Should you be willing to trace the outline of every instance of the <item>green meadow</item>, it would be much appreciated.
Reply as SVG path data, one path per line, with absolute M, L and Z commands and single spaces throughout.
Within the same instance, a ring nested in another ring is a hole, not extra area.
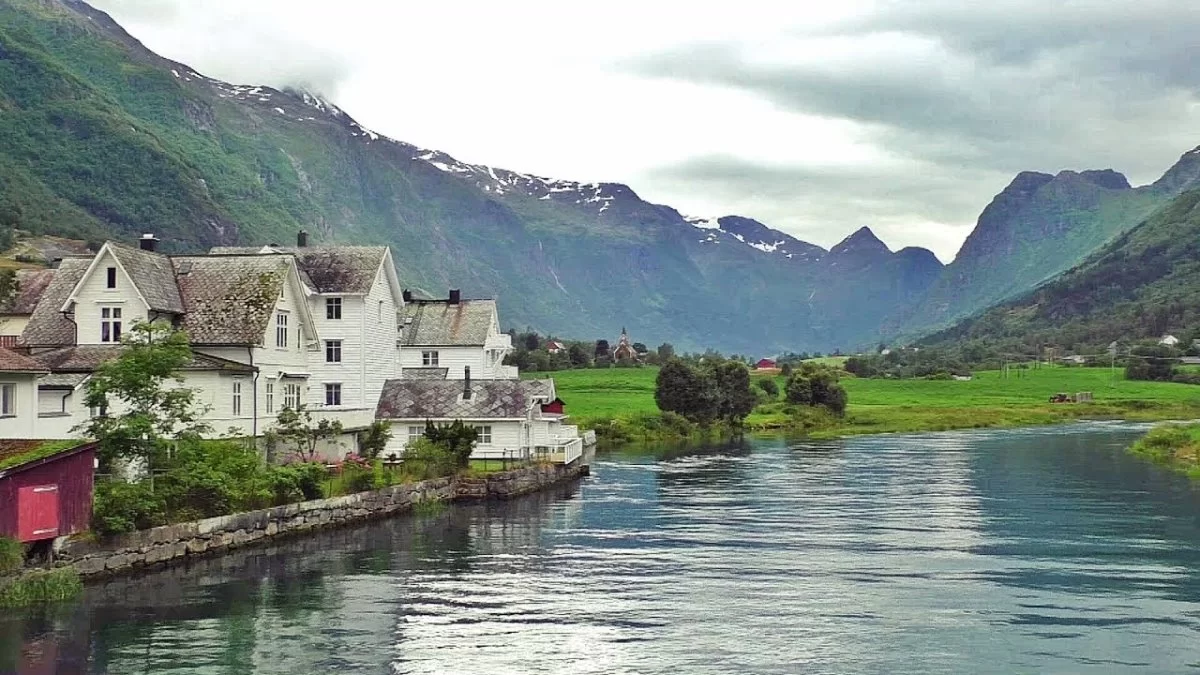
M 812 416 L 800 414 L 781 400 L 760 405 L 746 421 L 751 430 L 807 431 L 817 436 L 1035 425 L 1079 419 L 1200 419 L 1200 386 L 1159 382 L 1126 381 L 1120 369 L 1071 367 L 1048 367 L 1010 372 L 1007 378 L 999 371 L 979 371 L 970 381 L 861 379 L 845 376 L 840 380 L 850 396 L 846 418 L 813 422 Z M 635 420 L 659 413 L 654 401 L 656 367 L 629 369 L 578 370 L 531 374 L 530 378 L 552 376 L 574 422 L 587 427 L 615 420 Z M 1060 393 L 1092 392 L 1093 403 L 1049 403 L 1050 396 Z M 784 378 L 776 377 L 782 391 Z

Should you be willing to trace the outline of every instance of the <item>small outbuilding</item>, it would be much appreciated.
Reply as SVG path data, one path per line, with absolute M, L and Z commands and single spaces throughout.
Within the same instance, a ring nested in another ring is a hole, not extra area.
M 777 365 L 775 360 L 764 358 L 758 361 L 755 365 L 755 369 L 762 370 L 771 369 L 775 369 Z
M 0 535 L 12 538 L 24 543 L 44 541 L 85 531 L 89 528 L 93 504 L 93 485 L 95 465 L 95 444 L 76 441 L 51 441 L 0 439 Z

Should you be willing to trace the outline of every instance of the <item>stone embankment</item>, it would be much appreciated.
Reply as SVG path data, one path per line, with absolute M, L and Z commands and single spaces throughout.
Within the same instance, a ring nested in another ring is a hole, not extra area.
M 307 531 L 356 523 L 406 512 L 420 504 L 491 499 L 507 499 L 534 492 L 588 474 L 589 467 L 580 460 L 570 465 L 533 466 L 495 473 L 483 478 L 442 478 L 389 487 L 382 490 L 300 503 L 161 527 L 95 540 L 78 539 L 66 542 L 56 554 L 59 564 L 72 567 L 84 578 L 124 574 L 193 557 L 211 555 L 278 538 L 301 535 Z

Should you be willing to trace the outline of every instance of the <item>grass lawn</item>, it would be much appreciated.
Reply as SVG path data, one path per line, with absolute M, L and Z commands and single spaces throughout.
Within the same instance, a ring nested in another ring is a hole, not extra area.
M 1159 419 L 1200 416 L 1200 386 L 1171 383 L 1126 381 L 1119 369 L 1115 374 L 1108 368 L 1049 367 L 1002 376 L 999 371 L 979 371 L 971 381 L 901 380 L 842 378 L 850 403 L 844 424 L 824 432 L 830 435 L 1042 424 L 1077 418 Z M 557 389 L 574 421 L 585 426 L 592 421 L 657 413 L 653 392 L 657 368 L 580 370 L 532 374 L 528 377 L 555 377 Z M 792 422 L 780 403 L 761 407 L 746 421 L 753 429 L 783 429 Z M 1048 399 L 1059 391 L 1070 394 L 1092 391 L 1094 404 L 1049 404 Z M 776 377 L 782 391 L 785 378 Z

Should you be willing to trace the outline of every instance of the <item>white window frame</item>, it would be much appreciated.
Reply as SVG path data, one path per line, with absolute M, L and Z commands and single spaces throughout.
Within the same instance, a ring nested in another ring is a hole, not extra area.
M 0 417 L 8 418 L 17 416 L 17 384 L 14 382 L 4 382 L 0 384 Z
M 343 317 L 343 301 L 341 297 L 327 297 L 325 301 L 326 309 L 326 320 L 341 320 Z
M 343 348 L 343 340 L 329 340 L 325 341 L 325 362 L 338 364 L 342 363 L 343 357 L 342 346 Z M 331 356 L 336 356 L 336 358 L 331 358 Z
M 276 315 L 276 349 L 287 349 L 288 345 L 288 333 L 289 313 L 285 311 L 278 311 Z
M 422 367 L 439 367 L 440 356 L 438 350 L 422 350 Z
M 424 437 L 425 427 L 424 425 L 409 425 L 407 429 L 407 438 L 410 442 L 418 438 Z
M 301 403 L 301 397 L 302 395 L 300 383 L 284 383 L 284 407 L 293 410 L 297 410 Z
M 478 433 L 477 443 L 480 445 L 492 445 L 492 431 L 493 429 L 492 425 L 474 425 L 474 427 Z
M 101 330 L 100 341 L 103 343 L 119 343 L 123 330 L 123 321 L 122 310 L 121 306 L 106 305 L 100 307 L 101 323 L 100 321 Z
M 269 415 L 275 412 L 275 379 L 267 379 L 265 383 L 265 399 L 266 411 Z
M 118 274 L 116 266 L 110 266 L 106 268 L 106 285 L 105 283 L 106 290 L 113 290 L 117 289 L 117 284 Z
M 342 383 L 325 383 L 324 387 L 325 395 L 325 405 L 328 407 L 340 407 L 343 401 L 342 394 Z
M 243 380 L 240 378 L 233 378 L 231 388 L 231 409 L 233 417 L 242 417 L 242 388 Z

